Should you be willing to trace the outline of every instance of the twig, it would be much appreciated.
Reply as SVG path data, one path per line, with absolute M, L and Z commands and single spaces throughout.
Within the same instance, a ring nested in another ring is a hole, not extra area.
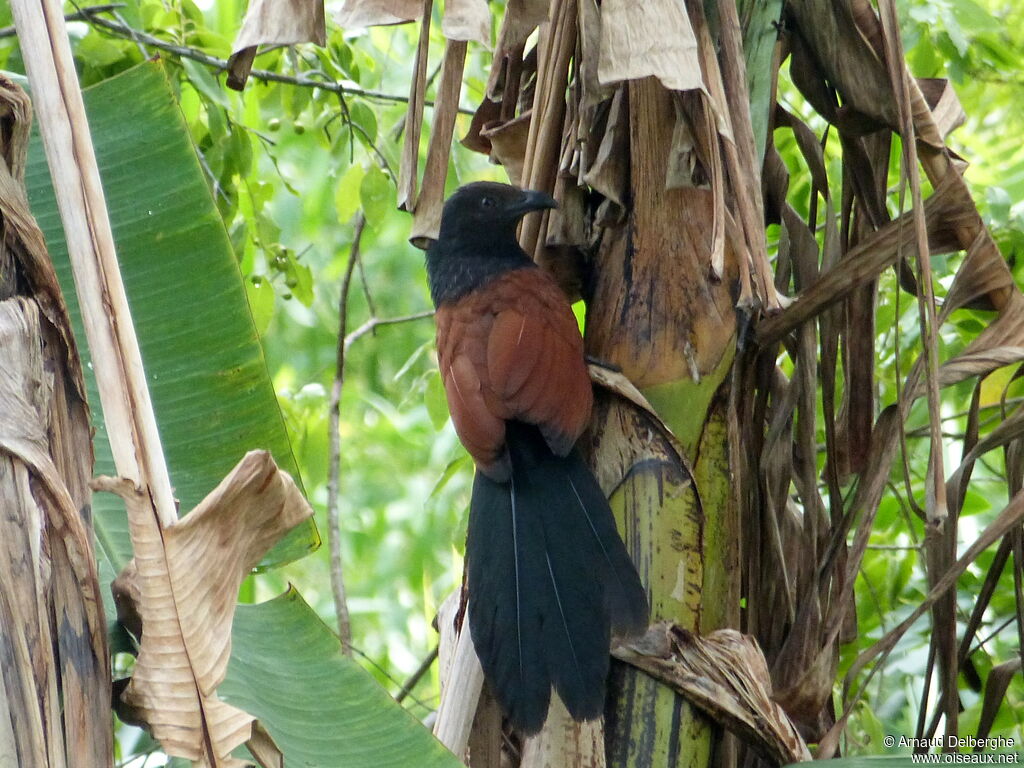
M 408 117 L 408 110 L 395 124 L 389 136 L 392 141 L 397 141 L 402 135 L 405 129 Z M 441 71 L 443 62 L 439 62 L 435 67 L 433 71 L 428 77 L 424 86 L 425 93 L 432 85 Z
M 397 186 L 398 180 L 387 158 L 376 144 L 374 140 L 369 136 L 363 127 L 352 121 L 349 115 L 347 104 L 342 93 L 338 93 L 338 97 L 343 117 L 343 121 L 350 129 L 350 142 L 354 142 L 353 136 L 356 131 L 361 135 L 377 157 L 383 169 Z M 350 144 L 350 162 L 354 153 L 354 144 Z
M 377 315 L 377 311 L 376 304 L 371 292 L 364 266 L 364 260 L 360 259 L 357 264 L 361 285 L 370 315 L 372 317 Z
M 361 658 L 389 682 L 396 686 L 400 686 L 399 681 L 371 657 L 357 647 L 353 646 L 353 653 Z M 435 708 L 426 702 L 414 696 L 408 696 L 415 704 L 428 712 L 432 712 Z
M 125 7 L 125 3 L 111 3 L 113 4 L 100 5 L 83 8 L 75 12 L 63 15 L 66 22 L 75 21 L 87 20 L 90 14 L 96 13 L 109 12 Z M 15 27 L 13 25 L 0 28 L 0 39 L 4 38 L 15 37 L 17 33 Z
M 439 653 L 439 645 L 435 645 L 433 649 L 406 681 L 395 696 L 395 701 L 401 703 L 409 694 L 420 680 L 429 670 L 438 657 Z
M 219 180 L 209 165 L 203 152 L 196 152 L 200 166 L 209 180 L 215 197 L 220 197 L 226 202 L 230 203 L 230 199 L 220 183 Z
M 390 318 L 382 318 L 372 317 L 355 330 L 346 336 L 344 342 L 344 346 L 346 350 L 357 340 L 363 336 L 374 331 L 378 327 L 405 323 L 428 318 L 434 315 L 434 310 L 426 310 L 408 315 Z
M 134 41 L 137 49 L 144 60 L 148 60 L 153 57 L 153 56 L 146 47 L 144 43 L 136 39 Z M 125 26 L 129 26 L 123 15 L 118 10 L 114 10 L 110 13 L 116 20 L 119 23 Z M 71 0 L 72 4 L 77 8 L 81 7 Z
M 1010 616 L 997 627 L 988 635 L 983 639 L 978 640 L 976 644 L 967 652 L 966 656 L 969 657 L 985 646 L 985 645 L 1008 626 L 1017 620 L 1017 616 Z
M 365 216 L 361 211 L 356 222 L 349 258 L 342 282 L 339 303 L 339 324 L 335 375 L 329 405 L 329 469 L 327 509 L 331 583 L 340 639 L 343 651 L 348 656 L 352 656 L 351 625 L 343 577 L 340 536 L 339 496 L 340 478 L 340 404 L 344 381 L 345 353 L 347 349 L 346 332 L 348 300 L 354 268 L 359 258 L 360 243 L 366 222 Z
M 120 37 L 148 45 L 166 52 L 201 63 L 219 72 L 227 71 L 228 67 L 227 60 L 207 54 L 195 48 L 170 43 L 124 24 L 101 17 L 87 8 L 82 8 L 75 16 L 93 25 L 105 29 Z M 318 88 L 332 93 L 407 104 L 410 98 L 406 95 L 393 94 L 342 84 L 336 81 L 316 79 L 300 75 L 292 76 L 261 69 L 252 69 L 249 77 L 265 82 L 274 82 L 309 88 Z M 473 114 L 471 110 L 459 108 L 460 113 L 469 115 Z M 433 107 L 433 102 L 426 100 L 425 105 Z M 108 6 L 100 6 L 105 10 Z

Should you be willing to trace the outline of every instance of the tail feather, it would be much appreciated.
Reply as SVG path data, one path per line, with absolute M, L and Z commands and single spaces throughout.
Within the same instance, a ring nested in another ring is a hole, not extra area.
M 512 422 L 506 431 L 513 473 L 508 483 L 497 483 L 478 472 L 474 484 L 467 544 L 470 630 L 486 676 L 498 700 L 514 725 L 529 734 L 540 730 L 546 717 L 552 685 L 575 719 L 592 719 L 603 712 L 611 630 L 627 633 L 642 631 L 647 622 L 647 598 L 614 524 L 610 508 L 593 475 L 576 452 L 562 458 L 552 454 L 537 428 Z
M 530 732 L 539 730 L 545 719 L 550 697 L 550 682 L 536 671 L 545 667 L 541 625 L 540 594 L 528 586 L 537 582 L 537 566 L 525 554 L 542 550 L 540 531 L 535 520 L 525 519 L 520 504 L 514 504 L 510 485 L 497 483 L 478 472 L 474 482 L 467 542 L 467 578 L 469 587 L 469 615 L 471 634 L 486 677 L 503 707 L 515 724 Z
M 578 509 L 585 519 L 600 550 L 600 556 L 593 565 L 600 569 L 606 586 L 606 595 L 612 631 L 623 636 L 634 636 L 642 633 L 647 629 L 649 617 L 647 599 L 634 565 L 619 536 L 612 513 L 604 494 L 590 470 L 578 455 L 574 455 L 575 461 L 569 463 L 567 479 Z

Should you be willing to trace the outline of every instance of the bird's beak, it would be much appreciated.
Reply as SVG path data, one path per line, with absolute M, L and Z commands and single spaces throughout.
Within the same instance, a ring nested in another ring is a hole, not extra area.
M 532 211 L 557 208 L 559 204 L 549 195 L 542 192 L 531 190 L 523 190 L 521 196 L 520 201 L 514 205 L 514 211 L 517 216 L 522 216 Z

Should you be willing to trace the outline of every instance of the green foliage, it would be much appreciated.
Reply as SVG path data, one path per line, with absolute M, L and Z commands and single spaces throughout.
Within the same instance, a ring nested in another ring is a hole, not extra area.
M 1024 37 L 1020 4 L 985 0 L 907 0 L 898 5 L 910 69 L 918 77 L 948 77 L 952 82 L 967 116 L 966 124 L 950 136 L 951 145 L 973 164 L 967 175 L 978 205 L 1020 284 L 1023 277 L 1016 255 L 1024 239 L 1024 156 L 1020 143 L 1024 112 Z M 906 427 L 905 474 L 898 459 L 872 528 L 871 540 L 856 582 L 857 618 L 854 638 L 843 647 L 839 673 L 842 677 L 859 654 L 910 614 L 928 591 L 923 544 L 927 533 L 923 519 L 928 448 L 928 413 L 923 399 L 914 406 Z M 881 751 L 880 734 L 914 734 L 927 660 L 929 623 L 926 616 L 896 646 L 883 669 L 873 677 L 867 699 L 852 712 L 847 733 L 850 754 L 875 754 Z M 876 325 L 876 369 L 882 374 L 875 392 L 880 409 L 896 401 L 898 382 L 903 382 L 921 348 L 917 303 L 913 295 L 900 288 L 894 270 L 880 278 Z M 1014 625 L 1013 574 L 1007 567 L 977 636 L 985 641 L 972 646 L 970 659 L 983 682 L 994 664 L 1013 658 L 1019 651 Z M 959 541 L 970 543 L 1008 501 L 1006 473 L 1001 452 L 992 452 L 975 469 L 959 523 Z M 981 435 L 989 433 L 1007 415 L 1000 400 L 1014 401 L 1021 393 L 1010 367 L 993 373 L 980 387 Z M 775 140 L 791 173 L 790 204 L 805 218 L 810 215 L 811 179 L 791 133 L 778 129 Z M 990 314 L 960 309 L 940 331 L 939 346 L 942 358 L 963 349 L 991 320 Z M 943 428 L 947 435 L 964 435 L 975 382 L 971 380 L 943 391 Z M 1013 680 L 991 734 L 1013 737 L 1019 746 L 1024 722 L 1024 681 L 1019 674 Z M 960 639 L 993 556 L 990 551 L 970 567 L 958 584 L 958 635 Z M 788 83 L 782 82 L 780 100 L 821 137 L 825 127 Z M 839 141 L 831 134 L 824 149 L 833 201 L 842 200 Z M 983 703 L 983 691 L 968 687 L 962 701 L 962 734 L 977 726 Z M 936 256 L 932 263 L 940 301 L 962 256 Z M 892 149 L 889 202 L 891 215 L 898 213 L 900 148 L 897 140 Z M 948 477 L 962 457 L 951 453 L 944 458 Z M 824 205 L 818 207 L 819 243 L 824 232 Z M 844 499 L 852 499 L 852 489 L 846 488 Z
M 277 598 L 260 604 L 240 607 L 233 626 L 233 653 L 227 676 L 218 690 L 223 698 L 259 718 L 291 764 L 329 768 L 342 765 L 352 768 L 406 768 L 413 762 L 423 768 L 455 768 L 462 764 L 411 717 L 399 708 L 369 675 L 342 654 L 338 639 L 293 589 Z M 315 691 L 318 704 L 314 715 L 319 722 L 332 724 L 329 728 L 311 728 L 310 712 L 295 705 L 310 699 L 310 691 Z
M 973 164 L 967 176 L 978 193 L 974 196 L 1020 284 L 1021 272 L 1016 258 L 1024 243 L 1024 153 L 1019 137 L 1024 123 L 1024 12 L 1019 3 L 996 0 L 908 0 L 901 4 L 905 45 L 912 70 L 919 77 L 950 77 L 968 116 L 968 125 L 951 136 L 951 145 Z
M 108 79 L 88 91 L 86 100 L 98 161 L 103 171 L 109 211 L 132 311 L 173 484 L 184 514 L 198 504 L 248 451 L 257 448 L 271 450 L 280 466 L 296 475 L 297 469 L 282 420 L 276 416 L 275 397 L 263 352 L 240 283 L 238 266 L 186 135 L 161 66 L 150 63 Z M 96 430 L 97 474 L 115 474 L 81 321 L 64 240 L 40 140 L 33 140 L 26 180 L 33 212 L 46 237 L 76 327 Z M 130 560 L 123 503 L 111 494 L 96 494 L 94 508 L 100 552 L 116 573 Z M 296 529 L 272 553 L 267 563 L 280 563 L 300 558 L 319 544 L 315 529 L 306 524 Z

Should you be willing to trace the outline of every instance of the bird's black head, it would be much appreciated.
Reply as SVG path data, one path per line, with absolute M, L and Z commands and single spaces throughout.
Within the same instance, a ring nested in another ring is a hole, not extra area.
M 494 182 L 474 182 L 461 187 L 447 199 L 442 212 L 439 239 L 464 238 L 490 240 L 496 237 L 514 237 L 514 230 L 520 219 L 528 212 L 557 207 L 556 202 L 547 194 Z
M 456 299 L 482 285 L 489 280 L 509 270 L 533 266 L 533 262 L 519 247 L 515 233 L 516 225 L 528 212 L 558 207 L 556 203 L 548 194 L 493 182 L 476 182 L 461 187 L 449 197 L 443 208 L 438 240 L 427 251 L 427 268 L 431 291 L 435 304 Z

